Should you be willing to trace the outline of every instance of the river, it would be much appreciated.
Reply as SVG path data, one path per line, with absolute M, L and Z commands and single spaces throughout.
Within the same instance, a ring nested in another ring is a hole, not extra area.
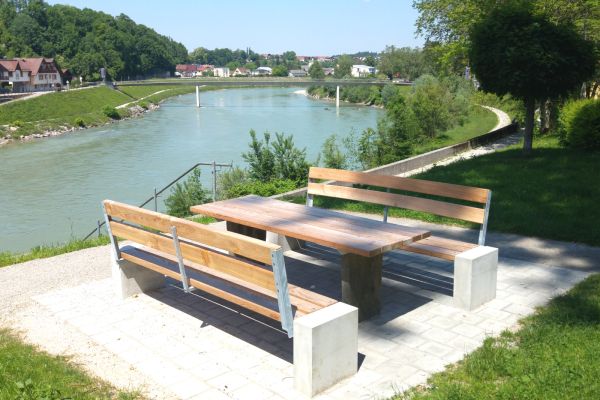
M 101 199 L 112 199 L 137 205 L 152 195 L 153 189 L 161 187 L 196 163 L 216 161 L 244 166 L 240 153 L 248 151 L 249 129 L 255 129 L 261 139 L 263 131 L 293 133 L 296 145 L 301 148 L 306 147 L 308 161 L 315 161 L 326 137 L 333 133 L 343 138 L 353 130 L 358 133 L 368 127 L 374 127 L 381 111 L 375 108 L 345 105 L 338 112 L 333 104 L 308 98 L 293 88 L 260 88 L 256 89 L 230 89 L 201 93 L 201 109 L 195 108 L 195 95 L 185 95 L 165 101 L 160 109 L 139 118 L 56 137 L 24 143 L 16 143 L 0 148 L 0 251 L 25 251 L 37 245 L 61 243 L 71 238 L 79 238 L 91 231 L 101 217 Z M 210 170 L 203 167 L 203 180 L 208 183 L 211 175 Z M 162 209 L 163 196 L 159 202 Z

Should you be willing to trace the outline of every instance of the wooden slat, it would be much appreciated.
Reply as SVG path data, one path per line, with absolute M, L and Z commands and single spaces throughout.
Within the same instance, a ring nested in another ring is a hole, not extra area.
M 249 196 L 244 198 L 233 199 L 215 203 L 210 203 L 192 207 L 192 211 L 198 213 L 299 239 L 314 242 L 343 251 L 370 257 L 428 236 L 429 232 L 415 228 L 391 227 L 381 222 L 328 210 L 322 210 L 254 196 Z M 371 236 L 363 234 L 369 231 L 376 233 Z M 383 228 L 378 232 L 377 227 Z
M 170 232 L 171 227 L 175 226 L 180 237 L 201 243 L 206 245 L 223 249 L 266 264 L 272 265 L 271 252 L 280 247 L 275 245 L 234 233 L 217 231 L 201 224 L 143 209 L 122 203 L 115 202 L 106 199 L 103 203 L 106 211 L 109 216 L 127 221 L 164 232 Z
M 477 223 L 483 223 L 484 217 L 484 209 L 468 206 L 448 203 L 440 201 L 390 193 L 318 183 L 309 183 L 308 186 L 309 191 L 314 194 L 344 199 L 361 201 L 402 208 L 431 213 L 437 215 L 449 217 Z
M 198 247 L 180 241 L 180 246 L 183 258 L 227 274 L 244 280 L 273 291 L 276 289 L 272 272 L 237 259 L 211 250 Z M 171 255 L 176 255 L 173 241 L 169 238 L 150 232 L 114 221 L 110 221 L 110 225 L 113 235 L 124 238 Z
M 333 304 L 337 301 L 328 297 L 311 292 L 288 283 L 291 304 L 297 308 L 297 312 L 300 315 L 308 314 L 329 305 Z M 218 271 L 188 260 L 184 260 L 186 268 L 227 281 L 240 287 L 244 287 L 250 291 L 276 300 L 277 296 L 276 292 L 262 287 L 242 279 Z M 177 263 L 177 258 L 173 255 L 155 250 L 145 246 L 134 246 L 135 250 L 147 253 L 173 263 Z M 168 269 L 171 273 L 170 277 L 181 281 L 180 274 Z M 124 249 L 123 254 L 130 256 Z M 154 269 L 150 266 L 144 265 L 151 269 Z M 157 272 L 163 273 L 163 270 Z M 149 265 L 156 265 L 151 263 Z
M 408 178 L 353 171 L 315 167 L 311 167 L 309 171 L 309 178 L 330 180 L 388 188 L 432 195 L 469 201 L 486 204 L 489 190 L 481 188 L 438 182 Z M 308 194 L 312 194 L 310 190 Z
M 477 245 L 463 242 L 436 237 L 431 240 L 428 238 L 411 244 L 401 249 L 403 250 L 436 257 L 452 261 L 455 259 L 456 255 L 473 248 L 477 247 Z

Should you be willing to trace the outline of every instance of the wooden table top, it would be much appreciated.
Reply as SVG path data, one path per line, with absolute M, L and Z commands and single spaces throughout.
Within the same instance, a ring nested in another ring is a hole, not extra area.
M 430 232 L 421 229 L 386 223 L 366 218 L 325 209 L 295 204 L 278 200 L 251 195 L 245 197 L 198 205 L 190 208 L 193 213 L 200 214 L 231 222 L 240 224 L 315 243 L 334 248 L 344 253 L 352 253 L 368 257 L 374 256 L 430 236 Z

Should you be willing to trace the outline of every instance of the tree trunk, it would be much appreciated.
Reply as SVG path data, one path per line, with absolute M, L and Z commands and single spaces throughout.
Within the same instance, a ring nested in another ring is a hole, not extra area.
M 547 121 L 547 111 L 546 100 L 544 99 L 540 101 L 540 117 L 539 132 L 542 134 L 546 133 Z
M 529 98 L 525 100 L 526 107 L 525 124 L 523 151 L 526 155 L 531 154 L 532 149 L 533 131 L 534 125 L 535 103 L 535 99 Z
M 548 111 L 548 131 L 555 133 L 558 128 L 559 109 L 559 105 L 560 99 L 555 99 L 549 102 Z

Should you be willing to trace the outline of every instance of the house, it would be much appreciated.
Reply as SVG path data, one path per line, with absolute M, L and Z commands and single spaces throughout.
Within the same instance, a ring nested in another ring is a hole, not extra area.
M 376 72 L 376 68 L 374 67 L 369 66 L 365 65 L 354 65 L 352 66 L 351 75 L 354 77 L 367 77 L 375 74 Z
M 253 71 L 253 75 L 256 76 L 262 76 L 271 75 L 272 73 L 272 68 L 268 67 L 258 67 L 257 69 Z
M 288 74 L 289 77 L 305 77 L 309 74 L 307 72 L 301 69 L 299 70 L 290 70 Z
M 61 87 L 63 83 L 60 69 L 53 58 L 43 58 L 21 58 L 8 60 L 0 59 L 0 84 L 3 86 L 12 86 L 12 92 L 26 92 L 52 90 Z
M 195 76 L 197 69 L 196 65 L 190 64 L 178 64 L 175 69 L 176 69 L 175 75 L 178 76 L 186 78 L 193 77 Z
M 248 68 L 240 67 L 239 67 L 233 72 L 233 76 L 250 76 L 250 70 L 246 69 Z
M 327 76 L 333 76 L 334 74 L 334 68 L 323 68 L 324 75 Z
M 220 67 L 218 68 L 214 68 L 213 72 L 215 77 L 230 77 L 230 69 L 227 67 Z

